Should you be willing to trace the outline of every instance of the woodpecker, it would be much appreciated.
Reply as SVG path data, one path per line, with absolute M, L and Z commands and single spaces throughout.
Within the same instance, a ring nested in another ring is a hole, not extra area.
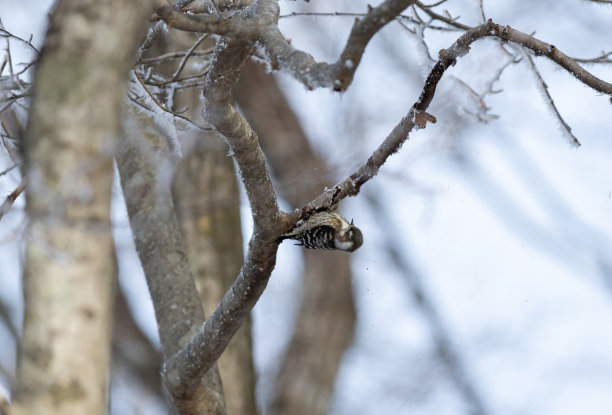
M 349 222 L 343 217 L 337 213 L 333 212 L 319 212 L 314 214 L 305 221 L 299 222 L 290 232 L 283 235 L 279 238 L 279 242 L 285 239 L 293 239 L 299 241 L 299 245 L 309 249 L 323 249 L 332 250 L 336 249 L 345 251 L 352 252 L 359 248 L 363 243 L 363 237 L 362 233 L 358 228 L 354 226 L 353 221 Z

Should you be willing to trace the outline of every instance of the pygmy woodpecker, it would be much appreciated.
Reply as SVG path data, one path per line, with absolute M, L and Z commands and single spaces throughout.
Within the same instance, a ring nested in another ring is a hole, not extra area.
M 281 236 L 278 241 L 286 239 L 293 239 L 299 241 L 299 245 L 312 249 L 342 250 L 352 252 L 359 248 L 363 243 L 363 237 L 362 233 L 358 228 L 354 226 L 353 221 L 349 222 L 343 217 L 337 213 L 333 212 L 318 212 L 309 217 L 306 221 L 299 222 L 291 231 Z

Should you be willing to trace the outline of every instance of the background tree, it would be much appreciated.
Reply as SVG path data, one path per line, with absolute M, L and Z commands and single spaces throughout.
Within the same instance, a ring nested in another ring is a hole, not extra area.
M 488 281 L 472 277 L 480 268 L 496 284 L 508 284 L 499 270 L 483 259 L 479 227 L 472 225 L 451 237 L 447 229 L 429 241 L 407 244 L 407 235 L 420 234 L 402 189 L 442 201 L 431 180 L 431 165 L 420 172 L 418 162 L 439 157 L 445 168 L 463 177 L 517 233 L 534 246 L 526 253 L 543 252 L 578 272 L 587 268 L 610 288 L 610 242 L 606 232 L 580 218 L 537 170 L 547 162 L 539 153 L 536 165 L 498 129 L 494 140 L 465 139 L 476 131 L 474 121 L 489 123 L 496 119 L 485 99 L 508 114 L 517 89 L 493 97 L 506 74 L 518 74 L 510 85 L 524 85 L 524 73 L 535 74 L 534 84 L 572 147 L 590 139 L 592 146 L 609 149 L 597 138 L 576 134 L 544 80 L 557 75 L 539 69 L 532 55 L 542 56 L 589 87 L 588 115 L 609 104 L 609 52 L 592 51 L 594 58 L 569 58 L 560 33 L 554 33 L 555 46 L 514 28 L 518 17 L 508 19 L 512 26 L 497 25 L 500 12 L 482 3 L 462 6 L 462 13 L 413 1 L 388 0 L 367 9 L 352 2 L 341 12 L 297 11 L 279 20 L 292 20 L 279 32 L 278 5 L 275 1 L 155 4 L 150 30 L 136 53 L 151 4 L 131 4 L 134 13 L 113 13 L 117 5 L 80 5 L 77 10 L 69 1 L 58 2 L 38 63 L 32 91 L 13 67 L 9 48 L 4 66 L 7 92 L 2 116 L 23 120 L 19 106 L 31 109 L 24 137 L 7 121 L 2 124 L 5 147 L 19 167 L 22 157 L 12 147 L 23 147 L 26 183 L 20 180 L 1 207 L 4 214 L 26 187 L 28 220 L 25 291 L 26 305 L 20 372 L 11 412 L 79 413 L 103 411 L 109 350 L 113 260 L 110 244 L 110 161 L 115 154 L 135 243 L 153 301 L 161 343 L 164 393 L 173 413 L 254 413 L 248 331 L 235 338 L 236 350 L 220 363 L 222 386 L 215 364 L 265 289 L 276 261 L 278 236 L 318 210 L 334 208 L 348 195 L 365 202 L 357 212 L 371 212 L 370 241 L 356 256 L 360 268 L 373 268 L 377 258 L 387 265 L 375 273 L 400 275 L 407 297 L 396 297 L 417 307 L 426 345 L 408 364 L 389 352 L 390 369 L 366 374 L 379 390 L 368 389 L 368 396 L 385 396 L 392 402 L 427 393 L 437 405 L 471 413 L 493 413 L 505 398 L 497 389 L 484 388 L 490 376 L 481 367 L 487 348 L 466 347 L 462 316 L 469 314 L 465 305 L 454 314 L 455 297 L 485 292 Z M 354 313 L 350 292 L 373 286 L 362 279 L 353 288 L 346 253 L 306 253 L 302 300 L 284 359 L 276 358 L 278 372 L 275 386 L 262 393 L 261 404 L 265 413 L 377 412 L 381 403 L 346 397 L 360 372 L 353 363 L 337 374 L 343 352 L 352 340 Z M 347 112 L 311 110 L 300 105 L 302 91 L 281 78 L 280 88 L 255 65 L 246 65 L 251 56 L 311 88 L 342 92 Z M 498 146 L 554 226 L 546 226 L 510 188 L 486 171 L 491 143 Z M 210 142 L 220 136 L 226 141 L 249 202 L 254 227 L 242 269 L 237 269 L 241 239 L 237 232 L 236 189 L 224 147 Z M 295 21 L 318 15 L 319 30 L 308 30 L 310 40 L 322 35 L 329 65 L 303 51 L 314 52 L 314 46 L 285 40 L 300 26 Z M 429 252 L 449 246 L 460 256 L 479 259 L 457 268 L 438 258 L 427 282 L 420 275 Z M 364 342 L 364 333 L 377 337 L 373 323 L 364 332 L 363 319 L 347 362 L 361 346 L 363 356 L 385 354 L 385 342 Z M 429 144 L 387 160 L 417 129 L 435 135 Z M 381 326 L 409 343 L 416 334 L 392 311 Z M 279 209 L 258 133 L 280 193 L 297 210 L 287 214 Z M 401 77 L 386 67 L 382 77 L 369 72 L 368 54 L 401 69 Z M 549 288 L 551 271 L 525 281 L 524 294 L 536 286 Z M 134 41 L 116 54 L 116 34 Z M 514 127 L 538 129 L 537 120 L 520 119 Z M 460 285 L 436 278 L 435 267 L 459 281 Z M 187 44 L 177 41 L 180 31 L 198 32 Z M 361 314 L 375 309 L 361 293 Z M 4 32 L 6 37 L 36 51 L 31 43 Z M 556 276 L 554 292 L 563 292 L 564 276 Z M 406 44 L 410 44 L 419 65 L 409 63 Z M 202 109 L 188 90 L 202 90 Z M 303 112 L 294 117 L 284 94 Z M 606 19 L 595 14 L 588 20 L 593 28 Z M 386 162 L 376 186 L 366 185 Z M 472 214 L 454 204 L 452 209 L 463 213 L 458 222 Z M 132 367 L 146 385 L 145 368 Z M 232 88 L 245 119 L 233 107 Z M 477 296 L 481 311 L 487 307 L 487 296 Z M 366 107 L 364 102 L 384 100 L 387 105 Z M 404 89 L 411 89 L 413 105 L 406 103 Z M 17 327 L 7 315 L 13 339 Z M 122 110 L 118 98 L 125 92 L 126 102 Z M 590 123 L 597 124 L 605 117 L 591 116 Z M 333 17 L 328 33 L 323 19 Z M 599 64 L 587 71 L 579 64 Z M 546 150 L 562 146 L 551 140 Z M 502 297 L 512 311 L 513 299 Z M 507 339 L 494 333 L 486 339 Z M 52 69 L 72 67 L 74 73 Z M 582 110 L 573 103 L 572 116 Z

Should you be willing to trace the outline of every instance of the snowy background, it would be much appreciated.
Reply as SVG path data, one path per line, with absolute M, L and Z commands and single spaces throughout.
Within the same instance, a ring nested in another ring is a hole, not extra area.
M 474 43 L 471 52 L 446 73 L 429 110 L 439 121 L 413 134 L 398 154 L 393 156 L 359 197 L 343 202 L 344 213 L 364 231 L 365 245 L 353 255 L 354 287 L 358 315 L 355 342 L 343 359 L 332 414 L 467 414 L 468 408 L 432 352 L 432 329 L 411 296 L 409 276 L 391 260 L 387 246 L 393 243 L 428 293 L 490 414 L 612 414 L 612 105 L 607 97 L 592 91 L 542 57 L 534 59 L 559 110 L 583 146 L 572 149 L 543 98 L 532 71 L 525 61 L 508 66 L 493 87 L 503 92 L 485 97 L 491 116 L 486 124 L 473 115 L 479 105 L 463 82 L 480 94 L 507 58 L 493 40 Z M 314 147 L 328 159 L 340 181 L 356 169 L 408 111 L 419 95 L 431 63 L 419 39 L 394 22 L 371 40 L 350 90 L 342 94 L 325 90 L 309 91 L 286 75 L 278 76 Z M 570 56 L 590 58 L 612 49 L 612 7 L 568 0 L 535 2 L 524 0 L 508 2 L 490 1 L 483 4 L 487 17 L 549 42 Z M 259 401 L 264 406 L 277 361 L 288 340 L 300 284 L 299 247 L 283 244 L 268 288 L 254 311 L 254 335 Z M 281 29 L 294 46 L 313 54 L 318 60 L 335 61 L 345 44 L 353 17 L 297 17 L 282 18 Z M 0 223 L 0 294 L 4 303 L 11 305 L 15 323 L 21 325 L 19 277 L 25 227 L 22 196 Z M 155 339 L 153 315 L 133 249 L 122 203 L 118 197 L 113 210 L 120 256 L 121 281 L 146 332 Z M 7 30 L 41 45 L 49 2 L 0 0 L 0 17 Z M 281 2 L 281 15 L 293 11 L 366 11 L 365 1 Z M 468 26 L 481 23 L 477 0 L 451 1 L 442 6 Z M 432 56 L 450 45 L 460 33 L 424 32 Z M 0 327 L 0 364 L 12 371 L 16 354 L 5 327 Z M 4 197 L 19 184 L 16 172 L 0 177 L 0 197 Z M 612 65 L 591 65 L 586 68 L 604 80 L 612 81 Z M 17 44 L 10 42 L 14 58 L 28 60 Z M 248 206 L 243 205 L 245 237 L 250 234 Z M 384 200 L 384 211 L 367 201 L 372 197 Z M 0 171 L 11 165 L 9 159 L 0 158 Z

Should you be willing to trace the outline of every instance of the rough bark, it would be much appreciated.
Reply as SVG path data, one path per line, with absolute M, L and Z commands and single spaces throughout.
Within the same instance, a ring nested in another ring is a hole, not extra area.
M 19 364 L 19 384 L 12 412 L 30 414 L 104 414 L 106 406 L 106 385 L 109 365 L 112 310 L 113 245 L 110 230 L 110 192 L 112 176 L 112 158 L 115 139 L 119 132 L 119 113 L 131 60 L 141 40 L 147 20 L 148 0 L 137 0 L 127 3 L 113 0 L 106 2 L 61 0 L 50 18 L 50 25 L 35 76 L 35 89 L 25 140 L 27 183 L 27 210 L 30 225 L 26 253 L 24 284 L 25 310 L 23 347 Z
M 168 387 L 172 390 L 192 390 L 195 379 L 210 368 L 223 352 L 231 339 L 249 314 L 265 288 L 275 264 L 278 245 L 277 239 L 289 226 L 278 206 L 276 198 L 266 166 L 265 157 L 259 146 L 257 136 L 231 105 L 231 90 L 252 48 L 243 42 L 221 41 L 217 47 L 216 58 L 211 64 L 203 93 L 205 101 L 205 118 L 226 140 L 238 167 L 251 208 L 254 227 L 245 261 L 237 277 L 207 321 L 189 343 L 166 364 L 164 373 Z
M 132 107 L 127 107 L 124 113 L 124 134 L 117 156 L 118 167 L 136 247 L 144 270 L 154 307 L 165 362 L 185 346 L 204 322 L 204 314 L 186 256 L 171 194 L 171 184 L 174 168 L 166 138 L 155 127 L 152 120 Z M 191 390 L 168 388 L 168 398 L 171 407 L 176 414 L 225 414 L 223 390 L 216 365 L 211 365 L 211 370 L 205 371 Z
M 212 312 L 239 272 L 243 258 L 238 188 L 232 159 L 227 155 L 228 149 L 226 145 L 211 135 L 208 139 L 199 140 L 191 151 L 181 160 L 174 187 L 174 193 L 191 268 L 207 315 Z M 219 360 L 219 368 L 223 381 L 228 413 L 233 414 L 253 415 L 257 413 L 254 394 L 255 376 L 252 358 L 252 349 L 250 317 L 245 322 L 236 334 Z
M 228 146 L 213 133 L 205 133 L 195 138 L 188 134 L 182 135 L 184 156 L 180 161 L 173 186 L 173 192 L 190 265 L 206 315 L 210 315 L 238 274 L 243 261 L 243 246 L 240 213 L 238 184 L 234 164 L 228 153 Z M 228 414 L 253 415 L 257 413 L 255 399 L 255 375 L 252 357 L 251 319 L 247 317 L 244 324 L 238 331 L 219 360 L 219 369 L 223 382 Z M 190 119 L 200 119 L 201 105 L 199 90 L 191 89 L 174 94 L 175 109 L 189 107 Z M 180 37 L 175 35 L 172 41 L 180 49 L 189 49 L 198 38 L 184 32 Z M 185 76 L 194 74 L 199 71 L 186 66 L 182 72 Z
M 304 251 L 305 267 L 301 302 L 293 335 L 281 365 L 276 383 L 273 401 L 269 409 L 269 414 L 326 414 L 342 355 L 352 340 L 355 314 L 351 288 L 349 256 L 339 252 L 328 253 Z M 334 182 L 323 160 L 312 149 L 297 119 L 273 77 L 266 74 L 262 65 L 251 62 L 244 70 L 239 82 L 234 89 L 237 102 L 248 121 L 258 133 L 273 173 L 280 183 L 279 191 L 293 206 L 301 206 L 327 185 Z

